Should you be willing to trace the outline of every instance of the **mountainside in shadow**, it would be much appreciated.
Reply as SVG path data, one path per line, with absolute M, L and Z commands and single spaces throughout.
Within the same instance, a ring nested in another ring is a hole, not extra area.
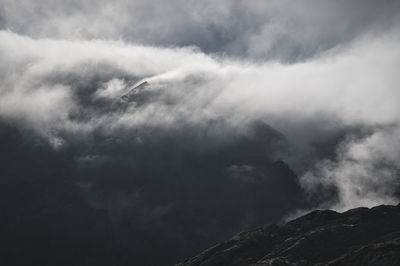
M 329 210 L 322 211 L 318 210 L 291 221 L 282 226 L 268 225 L 253 231 L 239 233 L 229 240 L 206 250 L 196 256 L 177 265 L 189 265 L 400 265 L 400 204 L 396 206 L 381 205 L 370 209 L 366 208 L 357 208 L 341 213 Z

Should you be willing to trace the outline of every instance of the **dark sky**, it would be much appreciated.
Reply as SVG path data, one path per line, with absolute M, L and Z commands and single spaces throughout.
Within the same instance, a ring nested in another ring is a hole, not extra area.
M 273 222 L 278 223 L 315 208 L 329 208 L 341 211 L 355 207 L 397 203 L 399 198 L 400 122 L 400 75 L 400 11 L 400 1 L 123 1 L 22 1 L 0 0 L 0 152 L 1 260 L 10 265 L 171 265 L 241 231 Z

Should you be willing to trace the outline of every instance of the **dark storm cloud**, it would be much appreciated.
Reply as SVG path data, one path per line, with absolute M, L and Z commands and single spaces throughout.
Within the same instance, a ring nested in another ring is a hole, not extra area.
M 97 1 L 1 1 L 0 12 L 0 37 L 0 121 L 2 204 L 8 215 L 3 224 L 11 262 L 21 250 L 28 250 L 27 259 L 43 260 L 43 249 L 59 258 L 70 258 L 66 265 L 82 262 L 89 264 L 115 264 L 116 256 L 121 265 L 133 263 L 154 265 L 174 262 L 241 230 L 279 220 L 297 210 L 321 206 L 342 210 L 353 207 L 397 202 L 396 191 L 399 180 L 399 77 L 397 73 L 400 63 L 397 1 L 337 1 L 269 2 L 219 1 L 126 1 L 107 2 Z
M 315 0 L 303 1 L 252 1 L 201 1 L 112 1 L 13 1 L 3 0 L 0 11 L 3 18 L 2 27 L 18 33 L 39 37 L 84 38 L 121 38 L 130 42 L 160 46 L 196 46 L 206 53 L 216 53 L 243 58 L 260 59 L 276 59 L 286 61 L 303 60 L 334 47 L 344 45 L 361 36 L 368 33 L 380 34 L 398 22 L 399 1 L 388 1 L 359 0 L 347 1 L 319 1 Z

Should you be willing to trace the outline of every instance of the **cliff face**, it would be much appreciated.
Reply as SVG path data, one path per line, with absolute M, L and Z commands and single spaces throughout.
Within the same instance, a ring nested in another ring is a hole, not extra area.
M 365 208 L 353 209 L 343 213 L 328 210 L 322 211 L 314 211 L 282 226 L 268 225 L 253 231 L 239 233 L 231 239 L 208 249 L 194 257 L 187 260 L 177 265 L 400 265 L 400 204 L 396 206 L 380 206 L 369 209 Z

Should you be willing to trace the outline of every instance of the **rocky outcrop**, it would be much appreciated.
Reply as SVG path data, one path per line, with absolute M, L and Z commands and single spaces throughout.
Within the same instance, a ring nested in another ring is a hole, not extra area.
M 239 233 L 231 239 L 215 246 L 179 264 L 184 265 L 400 265 L 400 204 L 396 206 L 380 206 L 369 209 L 365 208 L 353 209 L 343 213 L 339 213 L 329 210 L 322 211 L 318 210 L 289 222 L 283 226 L 267 225 L 253 231 Z

